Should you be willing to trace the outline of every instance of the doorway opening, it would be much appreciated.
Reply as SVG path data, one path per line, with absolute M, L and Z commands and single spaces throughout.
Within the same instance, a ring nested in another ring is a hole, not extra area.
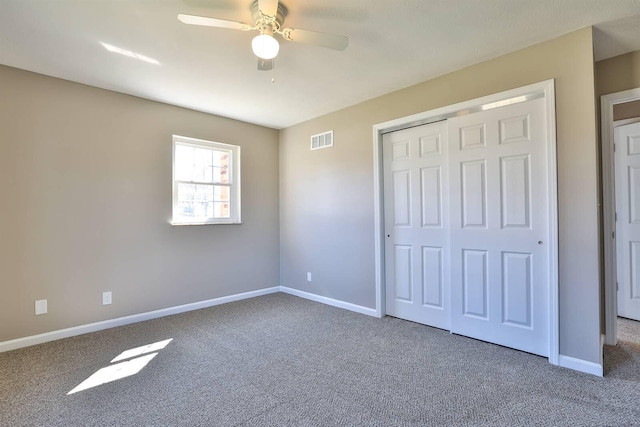
M 640 88 L 601 96 L 601 115 L 603 191 L 604 247 L 605 260 L 604 307 L 604 319 L 605 325 L 604 344 L 616 347 L 607 347 L 607 367 L 615 367 L 616 371 L 624 370 L 626 366 L 636 365 L 640 360 L 640 294 L 636 295 L 636 291 L 640 290 L 640 278 L 636 280 L 636 270 L 640 263 L 640 258 L 636 259 L 636 247 L 640 248 L 639 238 L 634 237 L 635 228 L 635 194 L 640 194 L 634 179 L 638 167 L 636 163 L 635 141 L 640 141 Z M 604 364 L 605 347 L 602 351 Z

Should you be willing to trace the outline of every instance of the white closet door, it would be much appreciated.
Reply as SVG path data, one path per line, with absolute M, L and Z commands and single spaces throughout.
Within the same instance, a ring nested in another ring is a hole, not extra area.
M 549 209 L 546 195 L 547 183 L 547 141 L 544 98 L 453 118 L 448 121 L 450 182 L 451 308 L 451 332 L 545 356 L 549 355 L 549 284 L 548 280 L 549 244 L 546 240 L 549 233 Z
M 618 294 L 618 315 L 631 319 L 640 320 L 640 174 L 640 122 L 628 125 L 621 126 L 614 129 L 615 152 L 615 191 L 617 220 L 616 225 L 616 243 Z
M 383 140 L 385 229 L 386 313 L 393 316 L 449 330 L 448 241 L 448 202 L 447 198 L 448 178 L 446 146 L 446 121 L 385 134 Z

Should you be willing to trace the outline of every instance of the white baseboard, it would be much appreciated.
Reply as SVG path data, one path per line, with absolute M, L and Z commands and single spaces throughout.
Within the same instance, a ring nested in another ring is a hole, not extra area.
M 4 352 L 30 346 L 47 342 L 111 328 L 167 316 L 214 306 L 227 303 L 279 292 L 281 287 L 275 287 L 226 296 L 198 302 L 132 315 L 60 330 L 45 333 L 3 342 L 0 342 L 0 352 Z
M 375 309 L 362 306 L 322 296 L 291 288 L 284 286 L 280 286 L 280 291 L 284 293 L 296 296 L 313 301 L 336 307 L 363 314 L 375 317 L 379 317 Z
M 79 326 L 12 340 L 0 343 L 0 352 L 4 352 L 43 343 L 111 328 L 181 313 L 210 307 L 218 305 L 274 293 L 281 292 L 324 304 L 375 317 L 379 317 L 375 309 L 362 306 L 338 300 L 283 286 L 277 286 L 233 295 L 142 313 L 118 318 Z M 603 365 L 567 356 L 559 355 L 559 366 L 603 377 Z
M 559 366 L 571 369 L 590 374 L 602 377 L 603 375 L 603 365 L 567 356 L 561 355 L 559 357 Z

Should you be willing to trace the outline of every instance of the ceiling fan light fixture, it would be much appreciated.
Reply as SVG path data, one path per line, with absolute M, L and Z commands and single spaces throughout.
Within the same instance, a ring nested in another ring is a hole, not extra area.
M 276 57 L 279 51 L 279 44 L 277 40 L 271 35 L 263 31 L 261 34 L 253 38 L 252 43 L 252 49 L 254 54 L 258 57 L 264 59 L 272 59 Z
M 284 28 L 284 20 L 289 11 L 280 0 L 251 0 L 251 14 L 253 24 L 246 24 L 241 22 L 202 16 L 179 14 L 178 19 L 185 24 L 248 31 L 259 31 L 259 35 L 252 39 L 252 51 L 258 58 L 258 70 L 264 71 L 273 69 L 274 58 L 279 54 L 279 41 L 273 36 L 278 33 L 285 41 L 317 46 L 339 51 L 345 50 L 350 43 L 346 36 L 294 28 Z

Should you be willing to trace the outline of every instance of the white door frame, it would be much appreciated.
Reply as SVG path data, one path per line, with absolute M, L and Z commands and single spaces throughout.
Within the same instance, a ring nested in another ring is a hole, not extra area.
M 386 314 L 385 302 L 384 261 L 384 215 L 382 151 L 382 135 L 393 131 L 442 120 L 452 117 L 526 101 L 544 96 L 546 103 L 546 115 L 548 152 L 547 152 L 549 224 L 549 274 L 548 278 L 549 288 L 549 362 L 555 365 L 559 364 L 559 326 L 558 291 L 558 236 L 556 134 L 555 93 L 554 79 L 455 104 L 373 125 L 374 193 L 374 221 L 376 304 L 376 315 L 383 318 Z
M 615 220 L 615 173 L 614 138 L 613 109 L 614 105 L 633 101 L 640 100 L 640 88 L 629 90 L 601 96 L 601 119 L 603 194 L 604 245 L 605 303 L 605 345 L 615 345 L 617 341 L 617 263 L 614 235 L 616 227 Z

